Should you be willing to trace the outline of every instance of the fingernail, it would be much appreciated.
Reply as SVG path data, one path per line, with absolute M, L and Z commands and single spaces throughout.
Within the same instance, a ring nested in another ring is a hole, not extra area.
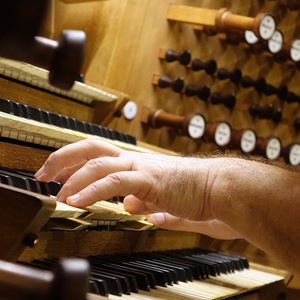
M 44 172 L 45 166 L 44 168 L 44 164 L 35 174 L 35 176 L 37 179 L 41 177 Z
M 76 194 L 71 196 L 66 199 L 66 203 L 72 205 L 76 204 L 76 201 L 77 203 L 80 196 L 80 194 L 78 193 Z
M 165 222 L 165 217 L 164 213 L 157 213 L 153 214 L 148 217 L 148 221 L 154 224 L 155 225 L 159 225 L 157 226 L 164 224 Z

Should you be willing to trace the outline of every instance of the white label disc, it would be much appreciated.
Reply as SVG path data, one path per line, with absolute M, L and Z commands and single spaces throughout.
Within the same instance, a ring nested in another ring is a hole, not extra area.
M 281 143 L 279 139 L 274 137 L 275 138 L 270 138 L 267 144 L 266 151 L 266 157 L 271 160 L 275 160 L 276 159 L 280 156 L 281 150 Z
M 223 146 L 227 145 L 230 141 L 231 137 L 231 129 L 228 123 L 224 122 L 220 122 L 217 126 L 214 137 L 215 141 L 215 143 L 219 146 Z
M 250 153 L 255 149 L 256 143 L 256 135 L 254 131 L 250 129 L 244 130 L 241 137 L 240 144 L 241 150 L 245 153 Z
M 123 111 L 124 117 L 128 120 L 132 120 L 137 114 L 138 108 L 136 103 L 132 101 L 128 101 L 124 107 L 123 106 Z
M 276 30 L 272 36 L 268 41 L 268 48 L 270 52 L 274 54 L 280 52 L 283 46 L 283 35 L 280 31 Z
M 289 154 L 289 162 L 292 166 L 296 166 L 300 164 L 300 144 L 296 143 L 298 144 L 294 144 L 291 148 Z
M 191 118 L 188 125 L 188 133 L 190 137 L 194 139 L 198 139 L 202 137 L 205 131 L 205 121 L 203 116 L 199 114 L 196 114 L 191 117 Z
M 293 61 L 296 62 L 300 61 L 300 39 L 297 39 L 293 41 L 291 47 L 290 52 L 290 56 Z
M 262 19 L 259 25 L 259 35 L 262 39 L 267 40 L 271 38 L 275 31 L 276 25 L 276 23 L 272 15 L 265 15 Z
M 255 35 L 253 31 L 247 30 L 244 33 L 244 37 L 247 43 L 251 45 L 252 45 L 258 42 L 259 40 L 257 36 Z

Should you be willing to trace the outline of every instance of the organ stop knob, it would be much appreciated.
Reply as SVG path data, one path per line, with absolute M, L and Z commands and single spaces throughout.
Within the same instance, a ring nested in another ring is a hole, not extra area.
M 179 134 L 185 135 L 193 139 L 197 139 L 201 138 L 204 134 L 206 126 L 206 122 L 204 117 L 200 113 L 196 113 L 185 116 L 176 115 L 165 111 L 161 109 L 151 109 L 147 107 L 143 107 L 141 121 L 147 124 L 153 128 L 157 128 L 166 127 L 172 128 L 178 131 Z
M 236 130 L 232 130 L 232 136 L 230 144 L 231 144 L 232 148 L 237 148 L 243 152 L 243 153 L 248 154 L 252 153 L 255 149 L 257 140 L 257 136 L 254 130 L 247 128 L 246 129 Z
M 18 60 L 49 70 L 49 80 L 51 84 L 63 89 L 67 90 L 71 88 L 74 82 L 79 76 L 85 48 L 86 37 L 84 32 L 75 30 L 64 30 L 57 41 L 38 36 L 39 31 L 48 8 L 49 1 L 43 1 L 35 0 L 31 1 L 22 0 L 18 1 L 6 1 L 1 3 L 0 18 L 0 56 L 10 59 Z
M 282 151 L 282 155 L 286 163 L 287 163 L 293 166 L 298 166 L 300 163 L 300 144 L 295 142 L 294 142 L 285 147 Z
M 207 101 L 210 96 L 210 88 L 207 86 L 206 85 L 197 87 L 190 84 L 189 83 L 186 87 L 184 92 L 186 96 L 190 97 L 195 96 L 197 96 L 200 100 Z
M 249 108 L 249 112 L 253 117 L 257 117 L 261 119 L 269 119 L 276 123 L 280 122 L 280 121 L 282 117 L 282 110 L 279 108 L 272 105 L 260 106 L 256 104 L 251 104 Z
M 267 13 L 259 13 L 255 18 L 233 14 L 226 8 L 221 9 L 217 10 L 198 7 L 188 6 L 183 5 L 171 4 L 169 8 L 167 16 L 168 20 L 187 23 L 195 25 L 210 26 L 216 27 L 221 31 L 227 32 L 232 31 L 242 31 L 249 30 L 254 32 L 256 36 L 264 40 L 268 40 L 273 34 L 276 28 L 276 24 L 275 20 L 273 16 Z
M 195 58 L 197 59 L 193 59 L 192 62 L 191 67 L 193 71 L 197 71 L 204 70 L 207 74 L 212 75 L 216 72 L 217 68 L 217 64 L 215 60 L 210 60 L 206 62 L 200 61 L 202 60 Z
M 225 121 L 219 121 L 217 122 L 211 122 L 207 123 L 205 137 L 207 141 L 212 142 L 221 147 L 228 145 L 231 139 L 231 126 Z
M 166 50 L 162 48 L 159 51 L 159 55 L 158 55 L 160 59 L 164 59 L 167 62 L 172 62 L 177 61 L 182 65 L 187 65 L 190 63 L 191 59 L 191 55 L 190 51 L 186 50 L 179 52 L 176 51 L 171 49 L 167 50 Z
M 281 155 L 281 151 L 282 145 L 280 139 L 276 137 L 270 137 L 268 138 L 258 138 L 256 151 L 257 151 L 258 154 L 263 156 L 271 160 L 276 160 Z
M 177 93 L 181 93 L 184 87 L 184 81 L 183 77 L 178 77 L 174 79 L 172 79 L 168 76 L 165 75 L 159 76 L 155 74 L 154 74 L 152 78 L 152 84 L 155 85 L 156 85 L 163 89 L 168 88 L 172 89 L 173 91 Z

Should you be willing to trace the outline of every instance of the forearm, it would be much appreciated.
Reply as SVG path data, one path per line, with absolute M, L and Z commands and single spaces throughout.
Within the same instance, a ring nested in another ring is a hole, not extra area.
M 218 164 L 218 173 L 213 176 L 215 178 L 210 187 L 210 198 L 209 200 L 211 212 L 215 218 L 227 224 L 233 228 L 250 242 L 282 261 L 291 269 L 300 272 L 300 198 L 300 175 L 294 172 L 281 169 L 275 166 L 234 158 L 217 158 L 212 164 Z M 213 170 L 217 170 L 214 166 Z

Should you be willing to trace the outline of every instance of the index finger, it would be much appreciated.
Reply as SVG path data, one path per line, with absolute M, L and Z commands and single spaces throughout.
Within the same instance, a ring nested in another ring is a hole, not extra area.
M 86 139 L 84 140 L 70 144 L 52 153 L 48 158 L 42 167 L 36 172 L 35 177 L 37 180 L 44 181 L 49 181 L 56 177 L 61 171 L 72 167 L 81 164 L 83 164 L 94 158 L 102 156 L 119 156 L 123 150 L 109 143 L 99 139 Z

